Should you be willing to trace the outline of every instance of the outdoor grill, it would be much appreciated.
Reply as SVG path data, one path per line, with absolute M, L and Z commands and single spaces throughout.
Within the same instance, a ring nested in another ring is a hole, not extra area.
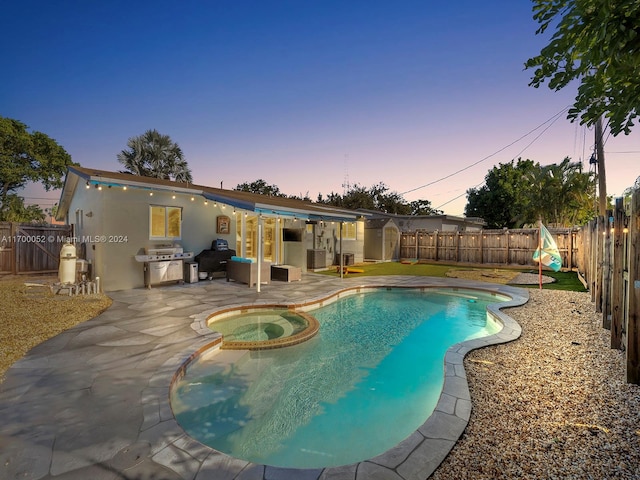
M 182 283 L 184 280 L 184 261 L 193 258 L 193 252 L 184 252 L 182 247 L 178 246 L 154 246 L 145 249 L 145 254 L 135 255 L 135 260 L 144 264 L 144 281 L 145 287 L 149 288 L 153 285 L 169 282 L 177 282 Z

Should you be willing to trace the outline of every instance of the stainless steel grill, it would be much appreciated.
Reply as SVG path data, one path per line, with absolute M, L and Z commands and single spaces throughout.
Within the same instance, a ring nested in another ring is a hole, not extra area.
M 146 287 L 149 288 L 153 285 L 160 284 L 167 282 L 176 282 L 183 283 L 184 279 L 184 261 L 193 258 L 194 252 L 184 252 L 182 247 L 176 246 L 155 246 L 146 248 L 145 254 L 135 256 L 135 260 L 144 264 L 144 282 Z

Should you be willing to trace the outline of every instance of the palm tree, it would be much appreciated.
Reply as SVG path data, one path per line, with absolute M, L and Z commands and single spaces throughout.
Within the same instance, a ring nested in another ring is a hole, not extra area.
M 529 220 L 533 223 L 536 218 L 541 218 L 544 223 L 556 226 L 569 226 L 586 223 L 594 214 L 593 205 L 594 180 L 591 173 L 584 173 L 580 162 L 571 162 L 567 156 L 560 164 L 553 164 L 545 166 L 540 166 L 530 174 L 531 191 L 529 198 Z
M 124 165 L 126 172 L 138 175 L 172 180 L 188 183 L 192 183 L 192 175 L 182 151 L 178 145 L 171 140 L 169 136 L 160 134 L 156 129 L 146 131 L 143 135 L 130 138 L 127 143 L 128 149 L 120 152 L 117 156 L 119 162 Z

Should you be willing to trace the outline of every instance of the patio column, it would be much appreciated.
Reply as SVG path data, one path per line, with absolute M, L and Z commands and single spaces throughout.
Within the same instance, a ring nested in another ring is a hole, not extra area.
M 340 248 L 339 256 L 340 260 L 339 264 L 340 272 L 340 276 L 341 280 L 344 276 L 344 272 L 343 265 L 344 264 L 343 253 L 343 221 L 340 221 L 339 226 L 340 231 L 339 240 L 339 250 Z
M 257 236 L 257 273 L 256 290 L 259 294 L 261 290 L 261 272 L 263 260 L 263 251 L 262 236 L 263 226 L 262 217 L 263 216 L 259 215 L 257 229 L 258 227 Z

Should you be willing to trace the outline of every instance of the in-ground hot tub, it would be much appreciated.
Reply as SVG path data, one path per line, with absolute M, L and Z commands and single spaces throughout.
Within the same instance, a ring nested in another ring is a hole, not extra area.
M 247 349 L 251 350 L 277 348 L 298 344 L 311 338 L 318 332 L 319 324 L 313 316 L 286 308 L 275 308 L 269 307 L 238 310 L 212 316 L 207 320 L 209 328 L 222 334 L 223 338 L 222 349 Z

